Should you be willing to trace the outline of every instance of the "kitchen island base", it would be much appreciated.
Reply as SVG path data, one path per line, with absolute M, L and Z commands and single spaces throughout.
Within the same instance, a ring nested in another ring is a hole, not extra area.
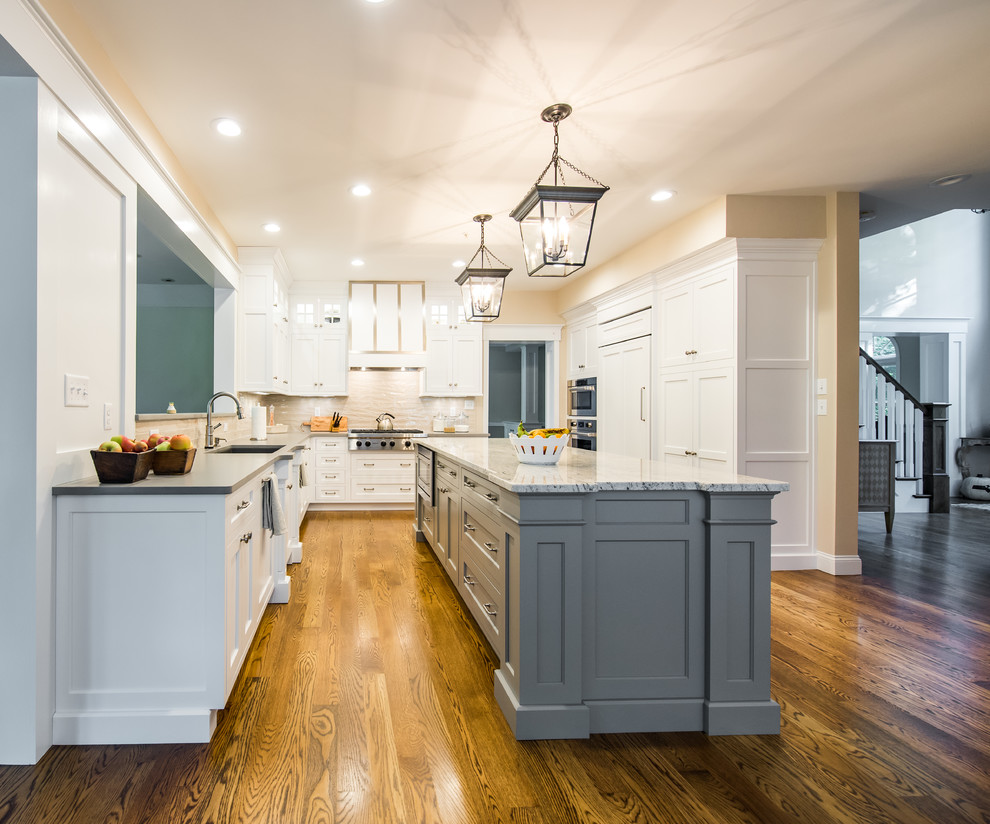
M 572 464 L 545 469 L 500 463 L 502 447 L 495 441 L 481 449 L 437 449 L 435 495 L 419 494 L 416 532 L 428 541 L 499 660 L 493 690 L 516 739 L 583 738 L 603 732 L 702 731 L 713 735 L 779 733 L 780 707 L 770 698 L 770 510 L 772 497 L 786 485 L 742 476 L 656 479 L 667 470 L 662 463 L 645 472 L 639 461 L 624 468 L 635 477 L 584 480 L 601 456 L 564 455 Z

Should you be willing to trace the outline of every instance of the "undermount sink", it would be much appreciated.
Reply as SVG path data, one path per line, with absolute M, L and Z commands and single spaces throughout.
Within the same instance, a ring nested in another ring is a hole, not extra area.
M 283 445 L 265 444 L 233 444 L 211 450 L 212 454 L 262 454 L 273 453 L 281 449 Z

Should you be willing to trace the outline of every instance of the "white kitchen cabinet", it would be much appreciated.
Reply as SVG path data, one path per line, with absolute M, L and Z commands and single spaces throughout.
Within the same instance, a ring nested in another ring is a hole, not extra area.
M 643 459 L 651 458 L 651 336 L 647 335 L 601 347 L 599 351 L 598 404 L 598 450 Z
M 242 271 L 238 299 L 239 311 L 238 334 L 238 388 L 243 391 L 256 391 L 286 393 L 290 391 L 289 323 L 286 284 L 290 277 L 279 249 L 259 247 L 241 247 L 237 252 Z
M 583 320 L 569 323 L 566 328 L 567 364 L 567 378 L 571 380 L 580 378 L 597 376 L 598 358 L 598 349 L 599 345 L 597 319 L 593 315 Z
M 416 452 L 389 453 L 374 451 L 353 451 L 348 453 L 350 457 L 349 468 L 350 501 L 355 502 L 406 503 L 414 503 L 416 490 Z
M 427 359 L 423 379 L 422 395 L 435 396 L 479 396 L 483 394 L 482 360 L 482 330 L 467 329 L 462 326 L 453 326 L 446 329 L 432 328 L 427 336 Z
M 345 503 L 348 499 L 348 440 L 346 435 L 314 434 L 311 439 L 314 474 L 314 503 Z
M 729 264 L 701 276 L 676 283 L 661 289 L 659 299 L 660 323 L 659 369 L 664 369 L 677 366 L 706 363 L 733 357 L 736 349 L 735 336 L 736 332 L 735 265 Z
M 346 395 L 347 391 L 348 363 L 347 352 L 347 326 L 345 320 L 346 303 L 343 295 L 328 294 L 323 295 L 306 292 L 293 292 L 290 297 L 291 351 L 292 392 L 297 395 L 326 396 Z
M 672 465 L 723 469 L 731 471 L 734 466 L 736 420 L 735 371 L 732 363 L 707 369 L 682 369 L 663 372 L 660 377 L 659 458 Z

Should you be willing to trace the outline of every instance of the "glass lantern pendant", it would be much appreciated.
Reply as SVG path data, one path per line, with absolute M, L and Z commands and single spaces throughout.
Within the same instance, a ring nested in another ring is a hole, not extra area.
M 506 264 L 486 249 L 484 238 L 484 223 L 492 219 L 492 215 L 483 214 L 474 216 L 473 220 L 481 225 L 481 245 L 464 270 L 456 279 L 456 283 L 461 287 L 465 316 L 468 321 L 489 322 L 498 318 L 505 278 L 511 271 Z M 491 265 L 493 260 L 498 262 L 504 268 L 495 268 Z M 474 266 L 476 259 L 479 266 Z
M 510 214 L 519 223 L 528 275 L 536 277 L 565 277 L 585 265 L 598 201 L 609 188 L 585 173 L 559 155 L 558 123 L 573 111 L 569 104 L 554 104 L 541 113 L 541 119 L 554 125 L 554 146 L 552 158 L 531 189 Z M 564 181 L 564 165 L 578 173 L 595 186 L 567 186 Z M 552 166 L 554 173 L 553 185 L 541 182 Z

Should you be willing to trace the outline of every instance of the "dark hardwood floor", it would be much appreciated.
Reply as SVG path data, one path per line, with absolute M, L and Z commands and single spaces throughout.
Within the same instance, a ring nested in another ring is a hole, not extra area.
M 493 658 L 426 546 L 414 544 L 409 513 L 321 513 L 306 519 L 304 562 L 292 569 L 292 603 L 268 608 L 251 653 L 210 745 L 52 748 L 35 767 L 0 767 L 0 824 L 127 822 L 262 822 L 276 824 L 339 822 L 517 822 L 529 824 L 651 822 L 783 824 L 787 822 L 990 822 L 990 511 L 955 510 L 949 515 L 897 515 L 892 536 L 885 533 L 882 515 L 860 516 L 861 577 L 836 578 L 817 572 L 773 573 L 773 694 L 783 707 L 781 735 L 710 738 L 698 733 L 593 736 L 587 741 L 515 742 L 496 705 L 492 688 Z

